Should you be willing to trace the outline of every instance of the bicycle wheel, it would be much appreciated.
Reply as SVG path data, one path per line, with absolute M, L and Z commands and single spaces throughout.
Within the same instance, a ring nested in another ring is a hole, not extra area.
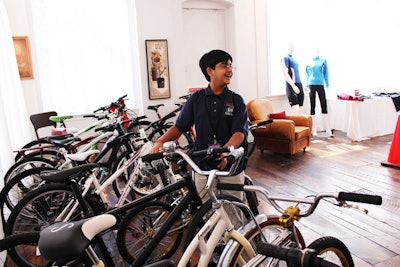
M 4 254 L 2 258 L 6 259 L 6 263 L 11 259 L 15 265 L 22 267 L 29 267 L 48 266 L 49 261 L 43 258 L 44 257 L 37 258 L 37 246 L 39 238 L 40 232 L 30 232 L 28 233 L 24 233 L 8 236 L 0 240 L 0 251 L 7 251 L 8 255 Z M 35 263 L 23 260 L 26 258 L 36 258 L 37 260 Z M 24 258 L 16 256 L 17 255 L 23 255 Z M 5 262 L 4 266 L 7 266 Z M 10 249 L 13 248 L 13 250 Z
M 279 216 L 268 216 L 267 218 L 258 223 L 265 238 L 269 242 L 288 247 L 298 247 L 305 248 L 305 243 L 303 237 L 298 229 L 295 226 L 295 231 L 299 242 L 297 242 L 293 232 L 287 230 L 279 224 Z M 248 262 L 253 256 L 246 253 L 242 245 L 240 245 L 236 240 L 231 239 L 222 254 L 220 260 L 219 258 L 218 266 L 224 267 L 228 266 L 233 267 L 241 266 Z M 259 230 L 253 222 L 251 222 L 250 227 L 248 225 L 239 230 L 250 243 L 256 252 L 256 245 L 261 239 Z M 286 261 L 282 261 L 275 259 L 268 258 L 263 262 L 262 266 L 267 266 L 282 267 L 291 266 L 286 263 Z
M 70 187 L 64 184 L 53 184 L 47 184 L 40 187 L 26 195 L 13 209 L 5 226 L 5 236 L 21 233 L 39 231 L 48 226 L 56 222 L 65 220 L 66 216 L 70 213 L 69 221 L 77 220 L 82 218 L 81 212 L 83 212 L 80 206 L 74 207 L 77 202 L 77 200 L 74 193 Z M 88 197 L 85 197 L 86 205 L 88 209 L 84 211 L 92 215 L 94 214 L 94 205 Z
M 212 202 L 213 201 L 209 200 L 205 202 L 195 214 L 191 222 L 190 223 L 185 241 L 185 248 L 189 246 L 189 245 L 192 240 L 214 212 L 214 210 L 212 207 Z M 235 223 L 235 229 L 238 229 L 243 223 L 245 221 L 251 218 L 251 216 L 248 210 L 244 208 L 240 208 L 236 206 L 230 204 L 225 204 L 224 207 L 228 210 L 229 214 L 236 217 L 235 219 L 231 218 Z M 224 199 L 230 201 L 242 202 L 240 199 L 232 195 L 218 195 L 217 198 L 220 199 Z M 199 254 L 197 252 L 190 258 L 190 265 L 195 266 L 198 262 L 199 258 Z M 216 258 L 222 252 L 222 248 L 225 244 L 222 241 L 220 245 L 214 252 Z M 226 205 L 231 205 L 228 208 Z
M 173 207 L 165 203 L 156 201 L 153 201 L 142 205 L 134 209 L 126 215 L 125 215 L 118 228 L 117 241 L 117 245 L 121 255 L 128 263 L 132 263 L 138 255 L 146 246 L 147 242 L 153 238 L 153 237 L 162 226 L 164 222 L 168 217 L 173 209 Z M 181 220 L 177 220 L 176 222 L 169 230 L 149 256 L 146 262 L 147 264 L 171 257 L 178 247 L 182 238 L 183 230 L 181 226 Z
M 16 175 L 26 170 L 31 169 L 38 167 L 55 167 L 57 163 L 49 159 L 38 157 L 28 157 L 30 158 L 25 158 L 15 163 L 9 168 L 4 177 L 4 180 L 5 184 L 12 178 Z
M 164 186 L 164 183 L 169 183 L 163 181 L 163 177 L 166 177 L 164 166 L 160 161 L 157 161 L 155 169 L 152 164 L 145 162 L 141 169 L 139 170 L 137 174 L 133 179 L 132 187 L 134 191 L 138 194 L 142 196 L 144 195 L 148 195 L 160 189 Z M 163 165 L 157 165 L 161 163 Z M 134 173 L 129 174 L 133 175 Z
M 321 255 L 324 259 L 334 263 L 339 266 L 348 267 L 354 267 L 354 263 L 350 252 L 344 243 L 338 239 L 334 237 L 329 236 L 325 236 L 318 239 L 312 242 L 308 247 L 317 251 L 319 255 Z
M 14 177 L 9 181 L 5 185 L 0 192 L 0 206 L 3 225 L 5 224 L 11 212 L 20 200 L 24 198 L 26 194 L 44 184 L 43 180 L 40 177 L 40 172 L 48 170 L 56 170 L 51 167 L 38 167 L 36 168 L 27 170 L 19 174 Z

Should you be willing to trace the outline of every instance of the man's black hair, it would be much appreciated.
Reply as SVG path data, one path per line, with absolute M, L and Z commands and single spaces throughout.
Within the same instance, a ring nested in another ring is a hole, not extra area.
M 207 72 L 207 68 L 209 67 L 213 69 L 215 69 L 215 65 L 221 62 L 226 63 L 229 59 L 232 63 L 232 58 L 230 54 L 222 50 L 212 50 L 202 56 L 199 62 L 199 66 L 200 66 L 202 72 L 207 80 L 208 81 L 210 81 L 210 77 Z

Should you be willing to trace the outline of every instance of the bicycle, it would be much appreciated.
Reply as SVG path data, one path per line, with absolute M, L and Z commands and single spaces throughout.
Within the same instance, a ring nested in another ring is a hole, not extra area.
M 59 166 L 50 165 L 50 169 L 63 169 L 82 164 L 88 161 L 88 157 L 92 155 L 97 155 L 92 161 L 101 165 L 102 169 L 101 176 L 102 180 L 107 179 L 108 173 L 116 173 L 125 159 L 129 159 L 134 150 L 139 148 L 132 146 L 132 136 L 139 135 L 135 133 L 124 134 L 122 127 L 120 126 L 127 122 L 123 121 L 98 129 L 105 131 L 103 133 L 84 146 L 80 148 L 80 152 L 73 154 L 68 154 L 67 149 L 69 145 L 65 144 L 67 148 L 59 151 L 65 157 L 65 162 Z M 33 168 L 15 176 L 5 184 L 0 193 L 0 206 L 3 223 L 6 222 L 9 213 L 15 206 L 28 192 L 44 184 L 42 179 L 38 175 L 42 169 L 40 168 Z M 121 189 L 119 184 L 126 183 L 127 179 L 122 176 L 118 176 L 114 175 L 112 186 L 117 196 L 120 196 Z M 92 146 L 105 139 L 109 140 L 101 152 L 97 150 L 91 150 Z M 142 166 L 140 176 L 151 175 L 151 172 L 146 172 L 144 167 L 148 168 L 149 166 Z M 131 125 L 141 125 L 140 117 L 134 120 L 130 120 Z M 118 171 L 118 175 L 123 175 L 123 173 L 129 166 L 128 164 L 122 171 Z M 93 182 L 98 181 L 94 177 Z M 155 185 L 154 179 L 148 179 L 153 181 Z M 134 163 L 131 160 L 130 164 Z M 7 209 L 4 208 L 6 204 Z
M 16 162 L 24 158 L 34 156 L 47 156 L 48 158 L 57 160 L 54 149 L 58 149 L 49 141 L 57 139 L 60 140 L 72 137 L 78 137 L 94 128 L 107 122 L 117 122 L 123 118 L 123 120 L 132 119 L 137 117 L 136 113 L 131 110 L 126 108 L 125 102 L 126 94 L 110 104 L 111 105 L 104 106 L 94 111 L 93 114 L 87 115 L 83 115 L 84 118 L 88 118 L 92 117 L 97 118 L 98 121 L 90 124 L 86 127 L 77 131 L 78 132 L 48 136 L 29 142 L 20 149 L 13 152 L 17 153 L 15 159 Z M 73 115 L 66 115 L 64 116 L 51 116 L 49 119 L 59 124 L 64 128 L 66 128 L 65 121 L 74 117 Z M 86 144 L 90 140 L 85 138 Z M 85 143 L 76 144 L 77 147 Z M 100 110 L 103 114 L 97 114 Z M 77 152 L 73 148 L 71 152 Z
M 6 251 L 12 248 L 16 248 L 25 252 L 28 256 L 40 253 L 46 257 L 47 266 L 73 266 L 79 262 L 83 262 L 89 266 L 104 266 L 104 263 L 96 252 L 96 248 L 92 246 L 91 242 L 95 236 L 99 234 L 103 231 L 112 227 L 116 223 L 116 218 L 111 215 L 99 215 L 94 217 L 74 222 L 65 222 L 51 225 L 40 232 L 34 232 L 12 235 L 0 240 L 0 252 Z M 171 260 L 163 260 L 144 267 L 175 267 L 174 262 Z M 4 262 L 0 262 L 6 265 L 7 261 L 6 255 L 3 255 Z M 111 257 L 111 255 L 104 255 L 107 257 Z
M 99 165 L 93 163 L 59 171 L 55 173 L 46 173 L 43 178 L 49 179 L 55 183 L 43 186 L 29 193 L 17 204 L 12 212 L 5 228 L 6 236 L 28 231 L 36 231 L 55 222 L 63 221 L 69 213 L 72 206 L 78 204 L 78 208 L 75 213 L 68 217 L 71 221 L 86 217 L 101 213 L 114 214 L 120 223 L 121 219 L 128 220 L 130 214 L 136 214 L 138 210 L 142 210 L 146 207 L 151 207 L 160 202 L 159 199 L 171 195 L 175 201 L 173 205 L 164 202 L 160 205 L 169 216 L 158 221 L 161 225 L 158 231 L 154 231 L 151 235 L 151 240 L 146 246 L 150 252 L 142 251 L 144 247 L 140 247 L 128 258 L 124 258 L 128 262 L 133 262 L 132 258 L 140 265 L 146 262 L 150 263 L 167 257 L 173 254 L 179 245 L 183 230 L 189 223 L 191 218 L 201 204 L 201 200 L 190 176 L 185 176 L 153 193 L 136 199 L 117 208 L 107 210 L 101 201 L 91 192 L 83 198 L 78 181 L 86 176 L 85 172 Z M 121 222 L 119 225 L 117 241 L 119 249 L 131 245 L 127 243 L 121 243 L 121 237 L 128 241 L 133 236 L 126 232 L 131 228 L 121 228 Z M 20 266 L 32 266 L 27 259 L 13 255 L 14 259 L 19 261 Z M 200 152 L 209 154 L 227 152 L 227 148 L 217 148 Z M 65 180 L 69 180 L 68 185 L 58 184 Z M 160 240 L 168 240 L 168 247 L 163 247 L 165 243 Z M 150 257 L 151 252 L 154 252 L 154 256 Z M 137 260 L 143 254 L 141 261 Z M 161 255 L 156 253 L 162 251 Z M 159 227 L 158 223 L 155 227 Z M 152 232 L 144 232 L 149 234 Z
M 330 199 L 331 204 L 343 207 L 355 208 L 367 212 L 367 210 L 362 208 L 355 204 L 347 204 L 346 201 L 350 201 L 378 205 L 382 204 L 382 197 L 380 196 L 362 194 L 347 192 L 324 192 L 316 194 L 313 198 L 308 197 L 302 198 L 285 196 L 273 195 L 263 187 L 255 185 L 244 185 L 240 190 L 260 192 L 274 208 L 282 214 L 278 217 L 274 216 L 269 217 L 270 228 L 268 241 L 273 244 L 286 247 L 303 249 L 305 246 L 303 237 L 299 235 L 294 222 L 312 214 L 322 199 Z M 342 250 L 335 246 L 326 239 L 321 239 L 312 243 L 309 247 L 316 250 L 319 254 L 323 254 L 331 260 L 336 264 L 347 267 L 354 266 L 354 264 L 350 254 L 346 252 L 347 248 Z M 218 266 L 234 266 L 238 260 L 238 254 L 244 249 L 238 242 L 230 241 L 223 250 Z M 257 266 L 262 263 L 266 266 L 277 266 L 280 264 L 279 260 L 268 258 L 263 255 L 256 255 L 253 265 L 248 266 Z M 293 203 L 296 205 L 285 208 L 277 203 L 281 201 L 288 203 Z M 255 234 L 245 229 L 238 229 L 246 236 L 251 236 Z M 300 205 L 304 205 L 305 211 L 300 210 Z M 255 258 L 249 254 L 248 259 Z M 224 264 L 227 262 L 231 263 L 228 265 Z
M 78 137 L 88 132 L 101 126 L 104 126 L 112 120 L 108 115 L 84 115 L 84 117 L 93 117 L 98 119 L 86 127 L 72 134 L 57 135 L 44 137 L 33 141 L 24 146 L 22 149 L 14 151 L 16 153 L 15 162 L 7 171 L 4 177 L 4 182 L 8 181 L 17 174 L 25 170 L 41 166 L 54 166 L 62 164 L 64 160 L 62 148 L 67 153 L 77 153 L 78 151 L 82 151 L 82 147 L 90 142 L 92 148 L 98 147 L 99 143 L 91 142 L 99 136 L 100 132 L 89 136 L 82 140 Z M 64 119 L 66 116 L 59 116 L 55 119 Z M 67 116 L 69 118 L 74 116 Z
M 179 111 L 183 108 L 184 102 L 178 102 L 174 104 L 178 106 L 178 107 L 172 111 L 162 117 L 158 110 L 161 106 L 165 106 L 163 104 L 150 106 L 146 107 L 150 110 L 154 110 L 157 114 L 158 120 L 153 122 L 145 129 L 148 134 L 148 138 L 154 142 L 168 130 L 174 123 L 167 121 L 176 116 Z M 175 140 L 179 146 L 181 148 L 185 150 L 191 149 L 196 137 L 195 131 L 192 127 L 188 132 L 183 133 L 178 140 Z M 185 100 L 190 97 L 190 93 L 189 95 L 182 96 L 179 98 Z

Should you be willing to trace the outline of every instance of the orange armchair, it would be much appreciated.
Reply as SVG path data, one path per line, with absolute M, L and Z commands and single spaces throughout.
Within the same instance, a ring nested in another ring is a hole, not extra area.
M 258 128 L 255 133 L 257 149 L 261 149 L 261 154 L 265 150 L 292 155 L 301 150 L 305 151 L 306 147 L 310 146 L 311 140 L 312 118 L 308 115 L 288 115 L 286 119 L 275 119 L 272 123 L 265 126 L 265 128 Z M 254 99 L 247 103 L 247 108 L 249 116 L 249 119 L 252 124 L 269 119 L 269 115 L 273 113 L 272 103 L 267 99 Z

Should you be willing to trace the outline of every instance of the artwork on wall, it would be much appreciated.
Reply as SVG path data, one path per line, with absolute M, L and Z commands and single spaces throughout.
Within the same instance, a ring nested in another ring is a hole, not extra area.
M 149 99 L 158 99 L 169 98 L 171 97 L 170 92 L 169 69 L 168 60 L 168 53 L 167 40 L 146 40 L 147 67 L 148 74 L 149 90 Z
M 17 37 L 13 37 L 13 41 L 17 62 L 20 78 L 21 79 L 23 80 L 28 79 L 33 79 L 33 73 L 30 54 L 29 40 L 27 36 L 15 36 Z

